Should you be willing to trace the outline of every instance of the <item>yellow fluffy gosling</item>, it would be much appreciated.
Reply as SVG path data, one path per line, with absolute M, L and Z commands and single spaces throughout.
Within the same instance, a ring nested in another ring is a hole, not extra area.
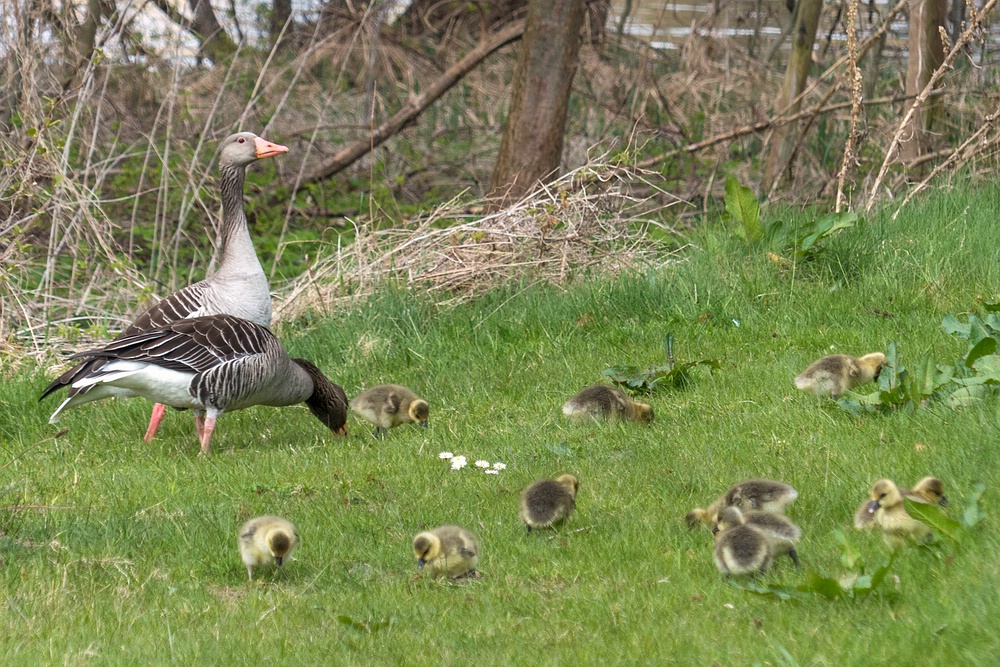
M 786 507 L 797 498 L 798 493 L 792 486 L 779 481 L 767 479 L 749 479 L 736 484 L 707 508 L 695 508 L 685 516 L 689 528 L 694 528 L 699 522 L 709 527 L 715 522 L 718 511 L 729 506 L 735 506 L 745 511 L 754 510 L 783 514 Z
M 903 488 L 898 490 L 905 498 L 917 503 L 928 504 L 936 504 L 942 507 L 948 507 L 948 500 L 944 493 L 944 486 L 941 480 L 932 476 L 928 476 L 921 479 L 910 489 Z M 854 524 L 857 529 L 868 529 L 874 526 L 875 509 L 871 509 L 872 504 L 870 500 L 865 502 L 856 510 L 854 518 Z
M 428 402 L 420 398 L 412 391 L 404 386 L 393 384 L 373 386 L 366 390 L 349 402 L 349 408 L 362 418 L 376 426 L 375 435 L 384 438 L 389 429 L 404 423 L 417 423 L 426 428 L 428 424 L 429 408 Z
M 765 572 L 774 557 L 770 538 L 761 530 L 745 523 L 739 509 L 732 507 L 725 507 L 718 513 L 713 558 L 716 565 L 722 574 L 726 576 L 752 575 Z
M 238 534 L 239 547 L 242 559 L 247 568 L 248 576 L 251 581 L 254 567 L 273 564 L 280 567 L 298 545 L 299 537 L 295 526 L 284 518 L 273 516 L 261 516 L 250 520 L 243 525 Z
M 891 480 L 883 479 L 876 482 L 871 491 L 868 511 L 873 515 L 872 519 L 875 526 L 881 530 L 884 541 L 892 548 L 902 546 L 908 542 L 927 543 L 933 541 L 933 535 L 929 527 L 909 516 L 903 504 L 903 496 L 898 488 Z
M 652 421 L 654 417 L 652 408 L 647 404 L 634 401 L 622 390 L 608 385 L 595 385 L 583 389 L 567 401 L 563 406 L 563 413 L 568 417 L 575 420 L 591 419 L 609 419 L 632 420 L 647 423 Z
M 575 500 L 579 487 L 579 480 L 572 475 L 564 474 L 555 479 L 538 480 L 526 487 L 522 493 L 520 504 L 520 515 L 528 533 L 534 528 L 549 528 L 567 519 L 575 509 Z
M 798 389 L 811 393 L 818 397 L 830 397 L 835 399 L 846 391 L 877 379 L 882 367 L 886 364 L 886 356 L 881 353 L 871 353 L 859 358 L 838 354 L 826 356 L 814 362 L 801 374 L 795 378 L 795 384 Z
M 433 577 L 442 576 L 455 578 L 474 573 L 478 563 L 479 545 L 478 538 L 468 530 L 454 525 L 447 525 L 417 534 L 412 543 L 414 555 L 418 558 L 418 568 L 427 572 Z

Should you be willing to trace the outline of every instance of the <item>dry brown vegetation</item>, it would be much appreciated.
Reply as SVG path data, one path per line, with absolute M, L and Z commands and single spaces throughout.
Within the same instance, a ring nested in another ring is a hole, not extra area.
M 3 356 L 42 351 L 53 337 L 103 336 L 125 324 L 147 301 L 199 277 L 210 267 L 219 204 L 212 159 L 216 142 L 236 129 L 249 129 L 290 146 L 292 152 L 260 170 L 248 182 L 249 209 L 268 225 L 269 249 L 261 251 L 266 266 L 277 266 L 293 237 L 312 236 L 297 279 L 274 280 L 283 317 L 310 307 L 331 307 L 346 295 L 363 293 L 385 277 L 430 287 L 447 299 L 511 280 L 560 280 L 591 267 L 620 267 L 656 258 L 644 233 L 647 222 L 684 228 L 718 206 L 726 176 L 756 185 L 771 130 L 794 122 L 799 141 L 788 177 L 767 194 L 772 202 L 832 206 L 842 172 L 845 206 L 856 208 L 905 196 L 912 184 L 932 175 L 942 184 L 960 169 L 988 176 L 996 166 L 998 92 L 992 78 L 988 31 L 969 30 L 970 41 L 951 58 L 936 90 L 946 108 L 935 151 L 903 171 L 887 151 L 903 116 L 899 35 L 891 33 L 875 68 L 857 64 L 871 90 L 852 133 L 852 81 L 845 45 L 826 36 L 841 27 L 836 5 L 824 13 L 814 71 L 801 113 L 791 117 L 771 105 L 782 74 L 782 55 L 771 44 L 720 37 L 714 28 L 748 26 L 754 3 L 723 3 L 703 19 L 679 53 L 654 50 L 641 41 L 609 35 L 581 50 L 563 162 L 567 177 L 496 216 L 471 213 L 486 190 L 504 117 L 516 44 L 488 57 L 401 133 L 336 177 L 289 194 L 343 145 L 363 138 L 474 46 L 472 39 L 452 30 L 442 37 L 421 38 L 383 27 L 372 13 L 323 13 L 286 30 L 282 49 L 242 47 L 223 63 L 198 66 L 169 48 L 156 50 L 137 35 L 128 9 L 98 28 L 94 58 L 56 57 L 65 38 L 45 34 L 47 15 L 24 16 L 15 0 L 0 0 L 3 14 L 15 18 L 0 27 L 0 121 L 0 343 Z M 861 50 L 880 20 L 860 12 Z M 848 136 L 853 140 L 852 160 L 842 160 Z

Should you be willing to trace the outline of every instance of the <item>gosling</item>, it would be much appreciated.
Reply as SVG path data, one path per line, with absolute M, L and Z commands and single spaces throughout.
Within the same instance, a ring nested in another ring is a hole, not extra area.
M 726 507 L 735 506 L 743 510 L 756 510 L 764 512 L 783 514 L 786 507 L 798 498 L 798 492 L 794 487 L 779 481 L 767 479 L 749 479 L 736 484 L 707 508 L 695 508 L 685 516 L 688 527 L 693 529 L 699 522 L 710 527 L 715 521 L 720 510 Z
M 873 523 L 881 530 L 883 538 L 887 545 L 893 548 L 902 546 L 909 542 L 921 544 L 925 544 L 933 541 L 933 534 L 928 526 L 914 519 L 906 512 L 903 502 L 903 496 L 898 488 L 891 480 L 883 479 L 876 482 L 871 491 L 868 511 L 872 516 Z
M 802 535 L 801 529 L 784 515 L 769 512 L 753 511 L 741 512 L 737 507 L 729 507 L 726 512 L 730 523 L 740 522 L 762 531 L 769 538 L 774 558 L 787 554 L 790 557 L 797 568 L 801 566 L 797 555 L 796 546 Z M 718 533 L 721 527 L 717 518 L 712 530 L 713 534 Z M 741 513 L 742 519 L 737 518 L 734 513 Z
M 243 525 L 238 534 L 238 542 L 242 559 L 247 568 L 248 576 L 252 582 L 253 567 L 273 564 L 279 567 L 287 560 L 298 545 L 300 540 L 295 526 L 284 518 L 273 516 L 261 516 L 250 520 Z
M 944 486 L 942 481 L 936 477 L 928 476 L 921 479 L 910 489 L 903 488 L 898 490 L 906 499 L 923 504 L 934 504 L 944 507 L 948 507 L 948 500 L 944 493 Z M 854 525 L 858 530 L 870 529 L 874 524 L 875 510 L 871 509 L 872 502 L 866 501 L 856 510 L 854 518 Z
M 772 541 L 762 530 L 745 523 L 743 517 L 737 508 L 727 507 L 719 512 L 715 534 L 714 562 L 721 573 L 725 576 L 755 575 L 763 573 L 773 560 Z
M 575 500 L 579 487 L 579 480 L 571 474 L 564 474 L 555 479 L 538 480 L 526 487 L 521 495 L 520 508 L 520 517 L 530 535 L 532 528 L 549 528 L 569 518 L 575 508 Z
M 826 356 L 814 362 L 801 374 L 795 378 L 795 384 L 798 389 L 811 393 L 818 397 L 829 397 L 835 399 L 846 391 L 868 383 L 877 379 L 883 366 L 888 362 L 883 353 L 871 353 L 859 358 L 838 354 Z
M 418 569 L 428 572 L 432 577 L 445 576 L 449 578 L 456 578 L 464 576 L 472 576 L 475 572 L 478 563 L 479 543 L 478 538 L 468 530 L 454 525 L 445 525 L 429 531 L 422 532 L 415 536 L 412 545 L 414 554 L 417 558 Z
M 565 415 L 574 420 L 583 420 L 588 418 L 614 420 L 630 420 L 646 423 L 652 422 L 654 415 L 652 408 L 647 404 L 634 401 L 624 392 L 618 388 L 606 385 L 595 385 L 583 389 L 564 404 L 562 410 Z
M 426 428 L 428 424 L 429 408 L 428 402 L 420 398 L 411 390 L 401 385 L 387 384 L 372 387 L 366 390 L 349 402 L 350 409 L 365 420 L 375 425 L 375 436 L 384 438 L 389 429 L 404 423 L 417 423 Z

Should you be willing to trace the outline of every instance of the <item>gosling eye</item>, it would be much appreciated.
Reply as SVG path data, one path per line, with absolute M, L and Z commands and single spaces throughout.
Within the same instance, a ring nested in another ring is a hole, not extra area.
M 879 499 L 882 499 L 886 497 L 887 493 L 882 493 L 881 495 L 880 493 Z

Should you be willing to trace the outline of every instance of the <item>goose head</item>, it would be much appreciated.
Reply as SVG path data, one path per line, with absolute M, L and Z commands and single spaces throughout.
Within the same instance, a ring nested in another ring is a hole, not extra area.
M 309 376 L 313 383 L 313 393 L 304 401 L 314 415 L 335 434 L 343 436 L 347 434 L 346 424 L 347 420 L 348 399 L 342 387 L 330 381 L 314 364 L 304 359 L 293 359 Z
M 220 146 L 220 164 L 244 167 L 254 161 L 288 152 L 287 147 L 267 141 L 251 132 L 241 132 L 228 136 Z

